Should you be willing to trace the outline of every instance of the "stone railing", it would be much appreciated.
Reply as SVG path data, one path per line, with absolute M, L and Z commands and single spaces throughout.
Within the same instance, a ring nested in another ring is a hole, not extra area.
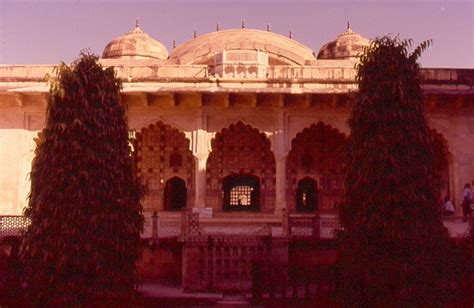
M 126 82 L 143 81 L 154 81 L 165 80 L 169 82 L 174 79 L 189 79 L 204 80 L 217 77 L 209 73 L 213 68 L 207 65 L 179 65 L 167 63 L 158 64 L 155 62 L 143 61 L 103 59 L 101 61 L 104 66 L 114 66 L 117 76 Z M 265 67 L 265 74 L 262 78 L 258 73 L 256 77 L 263 79 L 291 79 L 314 80 L 321 82 L 330 82 L 355 83 L 356 70 L 352 61 L 332 61 L 318 60 L 308 65 L 302 66 L 272 65 Z M 52 75 L 56 65 L 0 65 L 0 82 L 22 81 L 39 82 L 45 81 L 45 76 Z M 450 83 L 467 85 L 472 88 L 474 84 L 474 70 L 470 69 L 435 68 L 423 68 L 421 72 L 425 79 L 425 83 Z M 235 78 L 254 79 L 248 77 L 237 74 Z
M 24 216 L 7 215 L 5 216 L 0 216 L 0 239 L 9 236 L 21 236 L 25 232 L 28 227 L 30 223 L 30 219 Z
M 345 81 L 349 83 L 355 83 L 356 69 L 349 67 L 328 67 L 306 66 L 301 67 L 285 66 L 269 66 L 267 69 L 267 73 L 266 77 L 270 79 L 307 79 L 326 80 L 332 82 L 336 80 L 341 81 Z
M 144 213 L 144 229 L 141 235 L 142 238 L 150 239 L 155 240 L 162 238 L 176 237 L 181 235 L 182 231 L 182 218 L 179 212 L 177 213 L 167 213 L 167 215 L 163 215 L 160 213 L 155 212 L 151 213 Z
M 290 214 L 284 209 L 282 216 L 283 234 L 289 236 L 296 238 L 315 238 L 315 239 L 320 237 L 320 219 L 319 214 Z
M 190 78 L 199 79 L 208 78 L 208 66 L 204 65 L 145 65 L 134 65 L 128 62 L 128 65 L 107 61 L 103 61 L 105 66 L 114 66 L 117 76 L 123 80 L 128 82 L 140 80 L 153 80 L 171 78 Z M 47 75 L 53 75 L 53 71 L 56 65 L 0 65 L 0 81 L 27 81 L 44 82 Z

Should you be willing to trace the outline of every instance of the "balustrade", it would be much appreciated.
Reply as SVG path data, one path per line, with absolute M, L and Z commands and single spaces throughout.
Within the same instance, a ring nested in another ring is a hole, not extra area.
M 30 223 L 30 219 L 24 216 L 7 215 L 9 216 L 0 216 L 0 238 L 11 236 L 20 236 L 25 232 L 28 227 Z
M 298 238 L 320 238 L 320 218 L 318 214 L 289 214 L 285 209 L 282 214 L 282 218 L 283 234 L 286 235 Z

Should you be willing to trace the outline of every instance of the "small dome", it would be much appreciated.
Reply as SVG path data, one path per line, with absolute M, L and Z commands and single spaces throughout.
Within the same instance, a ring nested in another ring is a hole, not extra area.
M 137 18 L 137 21 L 135 29 L 109 42 L 102 53 L 102 58 L 107 59 L 168 59 L 168 52 L 164 45 L 151 37 L 140 29 Z
M 348 22 L 346 31 L 338 36 L 336 40 L 330 42 L 324 45 L 320 50 L 317 57 L 319 59 L 356 59 L 358 55 L 362 53 L 364 47 L 368 46 L 370 42 L 369 39 L 366 38 L 357 33 L 353 32 L 351 28 L 350 23 Z

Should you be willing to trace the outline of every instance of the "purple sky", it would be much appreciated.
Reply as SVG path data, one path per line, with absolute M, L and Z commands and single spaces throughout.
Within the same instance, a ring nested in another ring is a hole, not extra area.
M 398 34 L 403 38 L 413 38 L 416 44 L 425 39 L 433 39 L 435 45 L 421 57 L 423 67 L 453 67 L 474 68 L 474 0 L 395 0 L 364 1 L 350 0 L 199 0 L 170 0 L 164 1 L 136 0 L 0 0 L 0 64 L 55 64 L 61 61 L 70 62 L 77 57 L 81 49 L 88 48 L 99 55 L 109 41 L 134 28 L 135 17 L 139 17 L 142 30 L 161 42 L 171 51 L 173 38 L 179 44 L 191 38 L 195 29 L 198 35 L 214 31 L 216 21 L 220 21 L 221 29 L 239 28 L 243 18 L 247 28 L 265 29 L 267 23 L 271 24 L 272 31 L 284 35 L 291 29 L 295 39 L 317 52 L 321 46 L 345 30 L 347 19 L 351 22 L 353 30 L 369 38 L 389 34 Z

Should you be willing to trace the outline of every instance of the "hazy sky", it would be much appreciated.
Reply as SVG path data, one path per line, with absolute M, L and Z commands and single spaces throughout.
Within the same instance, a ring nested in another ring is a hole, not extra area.
M 171 51 L 173 39 L 179 44 L 191 38 L 195 29 L 198 35 L 214 31 L 216 21 L 220 21 L 221 29 L 239 28 L 244 18 L 247 28 L 265 29 L 268 22 L 272 31 L 286 36 L 291 28 L 294 39 L 306 45 L 317 53 L 321 46 L 345 30 L 346 22 L 350 20 L 353 30 L 369 38 L 389 34 L 398 34 L 403 38 L 413 38 L 416 44 L 425 39 L 433 39 L 434 46 L 424 54 L 421 60 L 424 67 L 474 67 L 474 0 L 380 0 L 376 1 L 324 0 L 170 0 L 163 1 L 139 0 L 0 0 L 0 64 L 55 64 L 61 61 L 70 62 L 78 55 L 80 50 L 86 48 L 99 55 L 109 41 L 134 28 L 135 17 L 139 17 L 142 30 L 161 42 Z

